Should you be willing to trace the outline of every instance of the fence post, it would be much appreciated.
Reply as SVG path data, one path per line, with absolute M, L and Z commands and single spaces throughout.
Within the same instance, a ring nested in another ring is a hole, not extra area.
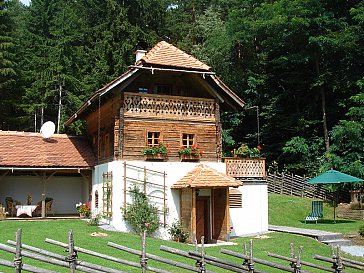
M 20 229 L 18 229 L 16 233 L 16 251 L 15 255 L 14 262 L 15 273 L 21 273 L 22 268 L 22 264 L 21 247 L 21 236 L 22 230 Z
M 146 273 L 147 271 L 147 262 L 148 258 L 146 256 L 146 238 L 147 230 L 144 230 L 142 237 L 142 250 L 141 254 L 140 263 L 142 269 L 142 273 Z
M 301 262 L 300 258 L 302 251 L 302 246 L 299 247 L 297 258 L 294 253 L 294 248 L 293 243 L 290 243 L 291 257 L 292 259 L 290 265 L 293 270 L 294 273 L 300 273 L 301 271 Z
M 252 273 L 254 273 L 254 267 L 253 252 L 253 240 L 250 240 L 250 252 L 249 259 L 247 261 L 248 271 Z
M 335 269 L 335 273 L 342 273 L 344 268 L 343 263 L 341 256 L 341 251 L 339 246 L 337 246 L 337 253 L 335 256 L 334 251 L 334 247 L 332 246 L 331 250 L 333 262 L 333 268 Z
M 198 273 L 204 273 L 206 272 L 205 265 L 205 260 L 204 243 L 204 236 L 201 236 L 201 257 L 196 263 L 198 271 Z
M 75 273 L 76 261 L 77 257 L 77 253 L 75 249 L 74 250 L 74 245 L 73 234 L 72 229 L 70 229 L 68 235 L 68 252 L 69 254 L 66 260 L 68 262 L 69 262 L 70 273 Z

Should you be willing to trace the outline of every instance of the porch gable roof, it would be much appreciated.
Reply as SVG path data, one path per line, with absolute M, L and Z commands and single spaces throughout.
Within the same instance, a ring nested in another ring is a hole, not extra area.
M 40 133 L 5 131 L 0 131 L 0 168 L 15 168 L 19 167 L 24 168 L 82 168 L 93 168 L 96 164 L 96 160 L 90 145 L 85 137 L 71 136 L 64 134 L 56 134 L 48 139 L 44 139 Z
M 243 184 L 237 180 L 214 169 L 208 166 L 203 164 L 198 164 L 194 169 L 189 172 L 182 178 L 177 182 L 170 187 L 173 189 L 178 189 L 190 187 L 193 188 L 204 188 L 227 187 L 237 187 Z

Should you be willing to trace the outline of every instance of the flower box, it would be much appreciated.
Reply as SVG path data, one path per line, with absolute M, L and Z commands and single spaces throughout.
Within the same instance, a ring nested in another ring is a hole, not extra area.
M 180 154 L 181 163 L 182 162 L 196 162 L 200 161 L 200 155 L 197 156 L 184 154 Z
M 150 161 L 162 161 L 167 159 L 167 154 L 157 154 L 153 155 L 146 155 L 144 156 L 145 160 Z

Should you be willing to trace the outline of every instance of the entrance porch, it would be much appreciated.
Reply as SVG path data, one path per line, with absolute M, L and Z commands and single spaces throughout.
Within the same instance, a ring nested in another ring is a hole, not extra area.
M 180 189 L 180 219 L 182 226 L 188 230 L 189 234 L 189 241 L 192 242 L 196 237 L 197 243 L 201 243 L 201 236 L 204 236 L 205 243 L 214 243 L 220 240 L 229 241 L 230 233 L 229 198 L 229 187 L 240 187 L 242 183 L 227 175 L 217 172 L 216 170 L 205 165 L 200 164 L 170 188 Z

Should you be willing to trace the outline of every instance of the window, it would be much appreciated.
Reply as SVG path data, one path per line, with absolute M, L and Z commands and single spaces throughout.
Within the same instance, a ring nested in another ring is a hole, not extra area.
M 139 87 L 138 89 L 138 93 L 145 94 L 149 93 L 148 92 L 148 88 L 144 87 Z
M 99 195 L 97 190 L 96 190 L 94 195 L 96 196 L 94 198 L 95 208 L 98 208 L 99 201 L 98 198 L 99 200 Z
M 150 146 L 156 146 L 158 145 L 158 141 L 160 137 L 160 132 L 148 132 L 147 135 L 147 145 Z
M 190 147 L 195 144 L 195 135 L 193 134 L 183 134 L 182 139 L 182 145 L 186 147 Z
M 106 172 L 108 173 L 103 173 L 102 177 L 103 201 L 103 214 L 105 218 L 110 218 L 112 215 L 112 172 Z

